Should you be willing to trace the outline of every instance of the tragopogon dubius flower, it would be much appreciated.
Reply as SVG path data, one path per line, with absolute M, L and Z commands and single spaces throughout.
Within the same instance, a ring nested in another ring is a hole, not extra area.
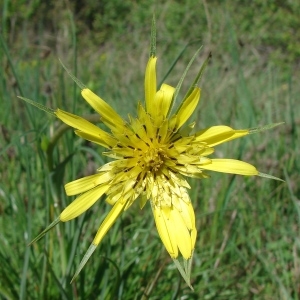
M 194 251 L 197 232 L 193 207 L 188 192 L 190 186 L 184 177 L 207 178 L 206 171 L 214 171 L 248 176 L 257 175 L 277 179 L 271 176 L 260 173 L 255 167 L 248 163 L 238 160 L 209 158 L 216 146 L 261 130 L 271 128 L 277 124 L 254 130 L 236 130 L 230 127 L 222 125 L 210 127 L 199 131 L 193 132 L 194 123 L 187 123 L 198 104 L 200 97 L 199 81 L 207 61 L 204 63 L 186 95 L 175 109 L 173 105 L 177 97 L 182 81 L 182 79 L 176 88 L 163 83 L 157 91 L 156 71 L 155 36 L 153 29 L 151 52 L 145 74 L 145 103 L 138 103 L 136 117 L 129 117 L 128 121 L 124 120 L 110 105 L 73 77 L 82 89 L 81 93 L 83 97 L 101 117 L 101 121 L 106 125 L 108 131 L 103 130 L 85 119 L 60 109 L 51 110 L 38 106 L 54 115 L 62 121 L 75 129 L 75 133 L 82 138 L 102 146 L 109 151 L 102 153 L 113 160 L 98 169 L 96 174 L 73 181 L 65 185 L 66 195 L 79 195 L 73 202 L 64 209 L 58 218 L 34 240 L 38 239 L 59 222 L 70 221 L 88 210 L 101 196 L 106 195 L 106 202 L 113 206 L 102 223 L 91 245 L 83 259 L 74 277 L 76 277 L 103 238 L 120 214 L 138 200 L 141 209 L 149 200 L 160 238 L 185 280 L 190 285 L 190 262 Z M 180 254 L 186 262 L 183 268 L 177 259 Z M 31 100 L 23 99 L 33 104 Z

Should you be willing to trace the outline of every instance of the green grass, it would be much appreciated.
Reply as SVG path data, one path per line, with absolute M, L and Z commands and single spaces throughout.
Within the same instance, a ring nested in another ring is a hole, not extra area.
M 300 278 L 299 135 L 299 70 L 294 51 L 269 54 L 260 49 L 276 47 L 265 42 L 271 40 L 280 44 L 280 32 L 275 36 L 268 32 L 270 24 L 262 25 L 269 12 L 266 8 L 260 15 L 252 16 L 244 13 L 248 5 L 239 0 L 237 7 L 232 0 L 219 5 L 214 1 L 186 1 L 184 5 L 178 1 L 169 1 L 156 5 L 158 36 L 157 45 L 159 80 L 163 78 L 181 51 L 188 45 L 165 82 L 176 85 L 186 65 L 198 47 L 203 43 L 204 48 L 189 72 L 182 89 L 186 89 L 210 50 L 213 56 L 201 82 L 202 94 L 199 108 L 194 116 L 198 128 L 221 124 L 239 128 L 246 128 L 284 121 L 285 125 L 232 142 L 217 148 L 214 156 L 242 159 L 256 166 L 261 171 L 284 179 L 285 183 L 257 177 L 243 177 L 212 173 L 211 178 L 199 181 L 190 180 L 192 187 L 190 194 L 196 214 L 198 234 L 192 272 L 193 292 L 186 286 L 159 239 L 149 204 L 142 211 L 135 204 L 116 222 L 74 283 L 69 283 L 78 265 L 110 207 L 102 198 L 84 215 L 72 221 L 58 225 L 41 240 L 28 248 L 27 244 L 57 217 L 64 207 L 74 199 L 65 195 L 63 187 L 65 183 L 90 174 L 108 160 L 100 154 L 104 150 L 77 137 L 68 129 L 55 146 L 53 153 L 53 169 L 49 170 L 44 149 L 60 126 L 59 121 L 18 99 L 17 94 L 26 97 L 52 108 L 58 107 L 80 115 L 94 113 L 80 96 L 80 92 L 58 62 L 58 57 L 89 87 L 100 95 L 126 118 L 128 112 L 133 114 L 138 100 L 143 100 L 143 78 L 149 50 L 152 4 L 145 1 L 124 8 L 117 0 L 114 6 L 125 14 L 117 19 L 108 5 L 94 21 L 93 26 L 83 22 L 93 13 L 92 3 L 81 9 L 70 7 L 51 8 L 43 19 L 40 14 L 46 9 L 39 1 L 23 7 L 24 15 L 18 15 L 13 4 L 7 0 L 3 4 L 0 86 L 0 266 L 0 299 L 273 299 L 300 299 Z M 295 28 L 292 12 L 282 31 Z M 284 37 L 281 45 L 297 45 Z M 8 20 L 16 16 L 16 29 Z M 248 25 L 254 18 L 255 26 L 249 29 Z M 298 1 L 291 1 L 295 7 L 299 9 Z M 282 7 L 278 6 L 277 15 L 281 12 Z

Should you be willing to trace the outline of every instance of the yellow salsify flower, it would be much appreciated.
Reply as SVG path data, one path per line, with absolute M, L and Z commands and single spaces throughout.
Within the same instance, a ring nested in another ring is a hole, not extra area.
M 81 263 L 73 279 L 77 276 L 87 261 L 121 213 L 126 210 L 137 200 L 142 209 L 149 200 L 160 238 L 188 285 L 191 286 L 189 276 L 191 259 L 194 251 L 197 233 L 194 210 L 188 192 L 190 186 L 184 177 L 206 178 L 205 171 L 213 171 L 250 176 L 257 175 L 277 179 L 277 178 L 261 173 L 251 164 L 238 160 L 209 158 L 216 146 L 252 133 L 274 127 L 277 123 L 263 128 L 248 130 L 237 130 L 223 125 L 210 127 L 203 130 L 192 133 L 194 123 L 185 125 L 197 107 L 200 97 L 200 88 L 197 86 L 206 63 L 202 67 L 195 81 L 176 110 L 172 112 L 174 101 L 178 94 L 180 84 L 175 88 L 164 83 L 157 91 L 156 74 L 156 66 L 157 58 L 152 52 L 147 65 L 145 75 L 145 105 L 138 103 L 136 118 L 129 116 L 129 121 L 125 121 L 110 105 L 74 78 L 82 88 L 81 95 L 101 117 L 101 121 L 110 129 L 109 133 L 81 117 L 59 109 L 53 111 L 57 118 L 73 128 L 78 136 L 109 149 L 102 154 L 114 159 L 98 169 L 96 174 L 72 181 L 64 186 L 67 196 L 79 195 L 74 201 L 63 210 L 59 217 L 42 232 L 34 241 L 40 238 L 50 229 L 60 222 L 67 222 L 81 215 L 93 205 L 101 196 L 106 195 L 106 202 L 113 206 L 100 226 L 92 243 Z M 185 261 L 183 269 L 177 259 L 181 255 Z M 32 104 L 31 100 L 21 98 Z

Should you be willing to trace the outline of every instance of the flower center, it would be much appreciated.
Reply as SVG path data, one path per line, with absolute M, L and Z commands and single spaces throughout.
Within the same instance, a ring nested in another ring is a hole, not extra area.
M 164 162 L 164 159 L 166 156 L 162 149 L 158 148 L 159 149 L 154 148 L 150 148 L 147 150 L 148 151 L 143 153 L 143 158 L 141 162 L 141 164 L 143 168 L 147 168 L 149 171 L 156 172 L 160 169 Z

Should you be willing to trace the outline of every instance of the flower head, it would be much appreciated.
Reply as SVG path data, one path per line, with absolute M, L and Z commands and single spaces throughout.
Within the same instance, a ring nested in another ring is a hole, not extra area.
M 66 195 L 79 195 L 72 203 L 63 210 L 58 219 L 53 222 L 37 239 L 60 221 L 64 222 L 72 220 L 86 211 L 102 196 L 106 194 L 106 202 L 113 206 L 100 226 L 96 235 L 75 276 L 77 275 L 115 221 L 121 213 L 129 208 L 137 200 L 141 208 L 150 202 L 158 233 L 167 251 L 176 263 L 177 257 L 181 256 L 187 261 L 191 259 L 195 245 L 197 232 L 195 224 L 195 215 L 188 192 L 190 187 L 185 177 L 206 178 L 206 170 L 243 175 L 256 175 L 267 176 L 259 172 L 254 166 L 242 161 L 230 159 L 215 159 L 209 157 L 218 145 L 249 134 L 252 130 L 237 130 L 223 125 L 210 127 L 200 131 L 193 132 L 194 123 L 187 123 L 197 106 L 200 99 L 200 89 L 198 85 L 204 67 L 203 65 L 195 81 L 177 108 L 173 109 L 180 85 L 175 88 L 167 84 L 163 84 L 157 91 L 156 68 L 157 57 L 152 54 L 146 67 L 145 78 L 145 103 L 138 103 L 136 117 L 129 116 L 129 121 L 125 120 L 105 101 L 81 84 L 83 97 L 101 117 L 101 121 L 107 126 L 107 132 L 81 117 L 59 109 L 53 111 L 57 118 L 75 129 L 75 133 L 81 137 L 109 149 L 103 154 L 113 159 L 99 168 L 97 173 L 71 182 L 65 185 Z M 188 283 L 190 278 L 185 278 Z

